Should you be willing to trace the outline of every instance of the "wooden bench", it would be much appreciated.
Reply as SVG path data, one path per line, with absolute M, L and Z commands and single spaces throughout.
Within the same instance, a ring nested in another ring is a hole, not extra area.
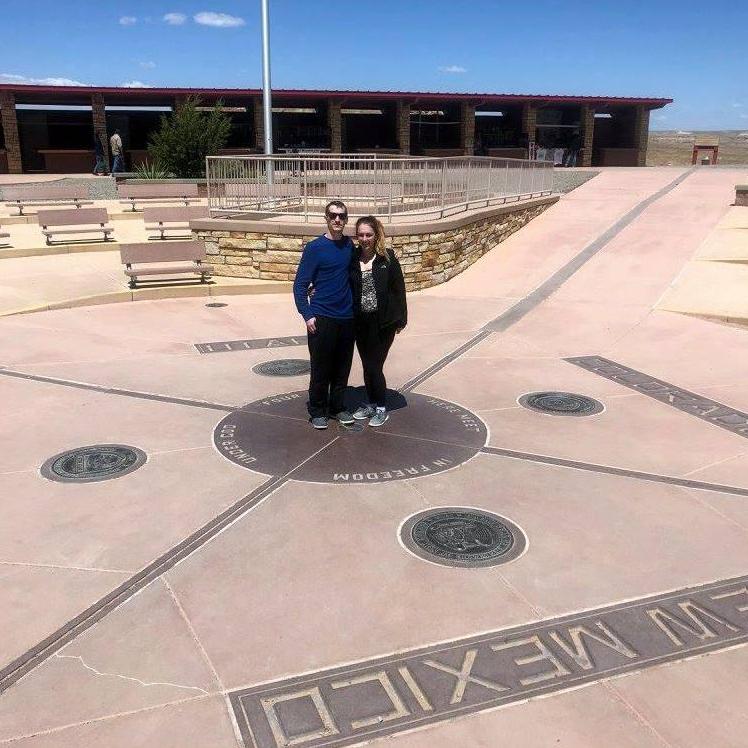
M 189 220 L 208 217 L 209 213 L 207 206 L 181 206 L 179 207 L 145 207 L 143 213 L 145 227 L 148 232 L 158 233 L 158 235 L 148 237 L 154 239 L 181 238 L 185 236 L 190 237 L 189 228 Z M 165 231 L 178 231 L 183 232 L 177 236 L 166 237 Z
M 123 204 L 130 204 L 133 212 L 137 210 L 137 203 L 165 203 L 180 202 L 187 206 L 198 199 L 198 185 L 194 183 L 156 184 L 125 184 L 116 185 L 119 196 L 124 199 L 119 202 Z
M 5 203 L 6 207 L 18 208 L 18 215 L 23 215 L 23 208 L 32 206 L 47 207 L 57 205 L 74 205 L 78 208 L 85 204 L 90 205 L 93 201 L 85 199 L 89 190 L 85 187 L 71 185 L 37 185 L 33 187 L 29 186 L 17 187 L 3 187 L 3 199 L 10 201 Z
M 129 287 L 135 289 L 139 276 L 168 276 L 188 274 L 196 274 L 200 276 L 200 282 L 204 283 L 213 270 L 213 265 L 203 263 L 206 257 L 205 244 L 201 241 L 170 241 L 156 245 L 149 242 L 125 244 L 120 245 L 121 260 L 125 267 L 125 275 L 129 277 Z M 169 280 L 184 280 L 176 277 Z
M 101 233 L 104 241 L 109 241 L 113 228 L 107 225 L 108 215 L 106 208 L 82 208 L 75 210 L 60 210 L 38 211 L 38 223 L 42 228 L 42 233 L 46 236 L 46 245 L 53 246 L 52 237 L 56 235 L 75 235 Z M 81 239 L 74 239 L 70 241 L 78 241 Z

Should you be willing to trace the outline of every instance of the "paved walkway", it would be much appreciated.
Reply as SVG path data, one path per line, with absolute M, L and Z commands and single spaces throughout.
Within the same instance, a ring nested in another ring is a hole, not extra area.
M 410 327 L 396 340 L 387 369 L 395 410 L 383 429 L 311 431 L 304 416 L 304 376 L 264 377 L 252 368 L 275 359 L 306 359 L 300 324 L 287 295 L 215 298 L 225 307 L 206 307 L 204 299 L 179 299 L 54 311 L 0 320 L 3 523 L 0 527 L 0 653 L 0 742 L 23 748 L 118 746 L 344 746 L 382 738 L 401 748 L 448 746 L 745 746 L 748 624 L 748 350 L 744 330 L 656 309 L 659 300 L 729 208 L 732 174 L 717 170 L 606 169 L 448 284 L 410 297 Z M 105 449 L 49 464 L 60 452 L 90 445 L 127 445 L 130 454 Z M 530 401 L 592 415 L 548 415 L 524 406 L 526 394 L 559 393 Z M 71 483 L 65 476 L 104 477 L 119 466 L 124 473 L 112 479 Z

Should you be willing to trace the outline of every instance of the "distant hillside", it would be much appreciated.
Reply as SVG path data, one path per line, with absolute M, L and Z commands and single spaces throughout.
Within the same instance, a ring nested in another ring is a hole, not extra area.
M 652 166 L 675 165 L 690 165 L 694 138 L 697 135 L 719 136 L 719 149 L 718 164 L 743 164 L 748 165 L 748 131 L 741 131 L 731 130 L 727 131 L 650 131 L 649 138 L 647 160 L 647 165 Z

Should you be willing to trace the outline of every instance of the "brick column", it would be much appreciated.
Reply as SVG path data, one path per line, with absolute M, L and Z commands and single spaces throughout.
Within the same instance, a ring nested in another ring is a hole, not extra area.
M 525 103 L 523 106 L 521 120 L 521 131 L 528 141 L 534 141 L 536 136 L 537 109 L 536 106 L 530 103 Z
M 588 105 L 582 105 L 580 116 L 582 143 L 582 153 L 581 166 L 588 167 L 592 165 L 592 156 L 594 133 L 594 110 Z
M 649 126 L 650 113 L 649 109 L 642 105 L 636 107 L 634 118 L 634 146 L 637 151 L 637 166 L 646 166 L 646 157 L 648 144 Z
M 396 112 L 396 128 L 399 148 L 402 155 L 410 155 L 410 113 L 411 107 L 409 102 L 398 100 Z
M 463 149 L 464 155 L 474 156 L 475 124 L 475 104 L 468 102 L 463 102 L 460 109 L 461 113 L 460 132 L 460 147 Z
M 22 159 L 20 145 L 20 139 L 15 104 L 15 96 L 13 92 L 9 91 L 0 91 L 0 111 L 7 155 L 9 173 L 14 174 L 21 174 L 23 170 L 22 167 Z
M 328 102 L 328 124 L 330 135 L 330 145 L 332 153 L 341 153 L 343 148 L 343 127 L 341 109 L 341 102 L 332 100 Z
M 94 135 L 100 142 L 103 148 L 105 168 L 108 173 L 110 171 L 109 144 L 106 122 L 106 118 L 104 98 L 103 94 L 97 93 L 93 93 L 91 96 L 92 116 Z
M 253 110 L 255 141 L 255 146 L 260 152 L 264 152 L 264 109 L 262 97 L 253 97 Z

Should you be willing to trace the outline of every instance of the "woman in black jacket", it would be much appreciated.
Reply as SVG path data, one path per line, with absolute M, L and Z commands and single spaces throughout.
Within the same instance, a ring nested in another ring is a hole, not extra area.
M 385 247 L 384 227 L 376 217 L 368 216 L 359 219 L 356 224 L 356 233 L 358 245 L 354 251 L 350 268 L 356 335 L 356 344 L 362 361 L 368 402 L 362 404 L 353 414 L 353 418 L 359 420 L 369 420 L 369 426 L 376 427 L 383 425 L 389 418 L 386 408 L 386 380 L 382 370 L 394 338 L 407 324 L 407 310 L 405 284 L 400 264 L 392 252 Z

